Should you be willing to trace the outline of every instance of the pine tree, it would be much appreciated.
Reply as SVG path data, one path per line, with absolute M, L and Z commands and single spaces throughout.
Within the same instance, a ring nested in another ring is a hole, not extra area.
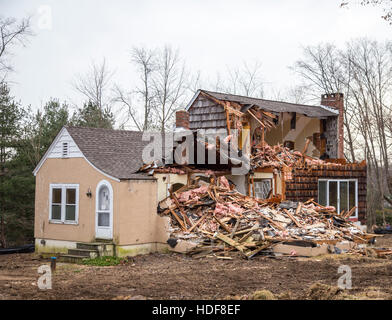
M 18 103 L 14 102 L 12 97 L 10 95 L 10 91 L 7 85 L 4 83 L 0 85 L 0 245 L 5 248 L 7 244 L 6 233 L 6 228 L 8 228 L 8 223 L 12 218 L 11 208 L 17 200 L 13 198 L 13 191 L 9 190 L 15 185 L 11 181 L 15 179 L 13 167 L 13 161 L 17 153 L 18 146 L 22 131 L 22 122 L 24 115 L 24 111 Z
M 77 112 L 73 116 L 71 123 L 76 126 L 88 127 L 99 128 L 113 128 L 114 122 L 114 116 L 112 112 L 108 109 L 102 108 L 90 101 L 84 104 L 82 108 L 79 108 Z
M 25 129 L 24 141 L 25 147 L 20 151 L 25 153 L 25 157 L 29 160 L 33 169 L 34 169 L 63 126 L 69 124 L 69 108 L 66 102 L 62 104 L 56 99 L 50 99 L 45 105 L 43 111 L 39 111 L 35 114 L 30 110 L 26 113 L 34 115 L 28 117 Z

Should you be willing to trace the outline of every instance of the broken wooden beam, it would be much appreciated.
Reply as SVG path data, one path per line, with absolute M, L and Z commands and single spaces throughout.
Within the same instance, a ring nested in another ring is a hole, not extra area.
M 236 241 L 221 233 L 216 233 L 215 237 L 223 241 L 233 247 L 234 247 L 241 252 L 244 253 L 244 250 L 247 248 L 245 247 Z

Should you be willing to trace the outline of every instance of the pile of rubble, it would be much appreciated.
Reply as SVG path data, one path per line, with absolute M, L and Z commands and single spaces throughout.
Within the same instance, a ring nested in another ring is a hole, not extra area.
M 357 255 L 362 255 L 367 257 L 376 258 L 388 258 L 392 257 L 392 249 L 390 248 L 352 248 L 347 252 L 348 254 Z
M 259 168 L 272 167 L 276 168 L 289 167 L 296 167 L 326 165 L 340 165 L 335 163 L 330 163 L 320 159 L 310 157 L 305 155 L 307 147 L 309 143 L 308 141 L 307 144 L 303 152 L 290 150 L 290 149 L 280 144 L 273 146 L 271 146 L 264 142 L 262 146 L 257 146 L 252 154 L 251 159 L 251 168 Z
M 234 190 L 225 177 L 221 176 L 218 181 L 210 184 L 200 181 L 198 185 L 186 186 L 175 192 L 171 193 L 169 197 L 159 203 L 158 212 L 162 215 L 167 215 L 171 217 L 171 235 L 168 243 L 174 247 L 179 240 L 187 240 L 197 244 L 189 253 L 194 254 L 208 251 L 217 254 L 238 251 L 245 257 L 250 258 L 261 252 L 266 252 L 274 245 L 278 243 L 306 243 L 312 246 L 325 243 L 332 245 L 344 240 L 359 243 L 367 243 L 373 236 L 363 232 L 351 222 L 345 218 L 351 215 L 354 208 L 343 216 L 337 214 L 334 207 L 325 207 L 318 204 L 312 199 L 303 203 L 285 202 L 279 202 L 273 199 L 262 200 L 244 195 Z

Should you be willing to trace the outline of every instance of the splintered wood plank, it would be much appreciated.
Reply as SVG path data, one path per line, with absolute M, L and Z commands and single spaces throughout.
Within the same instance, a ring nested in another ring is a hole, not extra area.
M 182 216 L 184 220 L 185 228 L 187 222 L 190 226 L 194 225 L 192 223 L 184 211 L 179 202 L 175 194 L 170 190 L 169 191 L 170 195 L 173 200 L 174 200 L 176 205 L 180 211 Z
M 310 199 L 303 203 L 305 204 L 314 203 L 314 198 L 312 198 Z
M 243 236 L 240 240 L 237 241 L 240 243 L 241 243 L 245 241 L 253 234 L 255 230 L 252 230 L 250 231 Z
M 260 227 L 256 226 L 252 226 L 254 227 L 242 230 L 235 232 L 236 237 L 237 236 L 248 233 L 248 232 L 256 230 Z
M 221 221 L 214 215 L 213 217 L 219 224 L 223 229 L 229 233 L 231 233 L 231 231 L 229 227 L 224 223 Z
M 180 225 L 184 232 L 185 231 L 188 229 L 184 226 L 184 223 L 178 216 L 173 209 L 169 208 L 170 211 Z
M 271 243 L 268 243 L 268 244 L 261 246 L 258 248 L 250 252 L 245 253 L 245 255 L 246 255 L 248 259 L 250 259 L 258 253 L 263 250 L 271 246 Z
M 304 227 L 297 221 L 297 220 L 287 209 L 283 209 L 284 211 L 294 223 L 297 227 L 302 228 Z M 299 205 L 298 207 L 300 207 Z
M 245 247 L 236 241 L 223 234 L 219 233 L 215 236 L 219 239 L 223 241 L 233 247 L 234 247 L 241 252 L 244 253 Z
M 266 216 L 259 212 L 260 215 L 265 219 L 269 221 L 269 222 L 280 230 L 283 231 L 285 230 L 285 228 L 277 222 Z
M 302 202 L 299 202 L 295 213 L 297 215 L 299 215 L 301 211 L 303 203 L 302 205 Z
M 218 256 L 215 258 L 222 260 L 231 260 L 234 258 L 227 256 Z
M 236 223 L 230 235 L 230 238 L 233 238 L 236 231 L 239 225 L 240 221 L 240 219 L 237 219 Z
M 227 101 L 227 103 L 225 105 L 226 110 L 230 113 L 235 115 L 239 117 L 243 117 L 244 115 L 244 113 L 240 112 L 242 111 L 237 110 L 232 107 L 231 108 L 231 104 L 235 105 L 233 104 L 235 103 Z M 238 105 L 240 109 L 242 107 Z
M 352 234 L 353 240 L 354 242 L 359 243 L 367 243 L 367 239 L 362 238 L 354 234 Z
M 355 206 L 347 212 L 343 217 L 344 218 L 349 218 L 356 209 L 358 207 Z
M 265 128 L 265 124 L 259 119 L 258 119 L 256 115 L 254 115 L 249 109 L 248 112 L 263 128 Z
M 186 231 L 191 232 L 195 229 L 193 228 L 196 228 L 199 224 L 200 226 L 200 223 L 204 221 L 205 218 L 207 217 L 208 213 L 207 213 L 203 215 L 191 228 Z

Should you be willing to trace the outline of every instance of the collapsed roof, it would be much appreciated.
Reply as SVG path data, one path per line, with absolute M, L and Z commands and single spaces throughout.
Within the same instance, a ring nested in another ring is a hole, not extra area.
M 214 98 L 221 101 L 228 101 L 238 103 L 242 106 L 241 112 L 245 112 L 251 108 L 251 107 L 256 106 L 262 109 L 273 113 L 278 114 L 282 112 L 294 112 L 305 115 L 309 117 L 318 118 L 324 118 L 338 115 L 338 111 L 330 107 L 321 105 L 317 106 L 290 103 L 249 97 L 231 94 L 215 92 L 211 91 L 203 90 L 199 89 L 194 96 L 188 105 L 186 108 L 187 112 L 189 109 L 200 94 L 205 94 Z

